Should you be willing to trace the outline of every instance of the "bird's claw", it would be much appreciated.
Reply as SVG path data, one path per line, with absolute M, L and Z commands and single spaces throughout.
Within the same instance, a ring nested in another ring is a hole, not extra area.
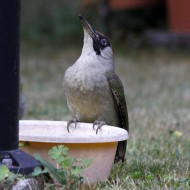
M 70 132 L 69 128 L 72 123 L 76 124 L 75 125 L 75 129 L 76 129 L 78 120 L 76 118 L 72 118 L 74 119 L 69 120 L 67 124 L 67 130 L 69 134 Z
M 104 121 L 102 121 L 96 120 L 93 124 L 93 130 L 95 130 L 95 126 L 97 125 L 96 132 L 96 134 L 98 134 L 98 130 L 101 129 L 102 126 L 106 124 Z

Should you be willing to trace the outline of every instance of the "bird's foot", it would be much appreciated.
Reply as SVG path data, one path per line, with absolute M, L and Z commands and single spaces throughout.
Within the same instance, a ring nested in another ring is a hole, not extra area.
M 75 128 L 76 130 L 78 120 L 76 119 L 78 118 L 72 118 L 72 119 L 68 121 L 67 125 L 67 129 L 68 133 L 70 133 L 69 129 L 71 124 L 74 123 L 75 124 Z
M 95 130 L 95 126 L 97 125 L 96 132 L 97 135 L 99 129 L 104 125 L 107 124 L 103 121 L 95 120 L 95 122 L 93 124 L 93 130 Z

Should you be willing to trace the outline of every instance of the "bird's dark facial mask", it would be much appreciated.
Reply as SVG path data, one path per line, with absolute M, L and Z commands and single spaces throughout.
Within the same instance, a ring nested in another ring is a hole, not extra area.
M 107 37 L 102 34 L 98 32 L 95 33 L 98 35 L 98 38 L 94 38 L 93 41 L 93 45 L 94 51 L 95 51 L 97 55 L 101 55 L 101 51 L 105 49 L 106 47 L 110 47 L 111 46 L 109 41 Z

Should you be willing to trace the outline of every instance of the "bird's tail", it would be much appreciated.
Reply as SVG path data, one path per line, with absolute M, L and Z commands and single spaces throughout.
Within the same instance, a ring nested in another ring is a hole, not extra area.
M 116 153 L 114 163 L 116 163 L 120 161 L 124 162 L 125 161 L 125 157 L 127 146 L 127 140 L 123 141 L 118 142 L 117 150 Z

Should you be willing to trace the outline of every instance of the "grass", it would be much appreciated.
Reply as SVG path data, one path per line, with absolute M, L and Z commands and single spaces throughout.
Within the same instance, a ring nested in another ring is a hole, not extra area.
M 130 138 L 128 143 L 127 160 L 124 164 L 118 164 L 114 166 L 107 183 L 99 183 L 94 186 L 89 187 L 90 189 L 117 190 L 128 189 L 132 190 L 139 189 L 190 189 L 190 132 L 189 134 L 190 121 L 190 56 L 183 52 L 169 52 L 165 50 L 139 50 L 123 52 L 116 50 L 115 55 L 116 70 L 123 83 L 125 90 L 128 107 L 130 124 Z M 63 91 L 62 84 L 62 79 L 65 69 L 75 61 L 80 53 L 80 47 L 76 50 L 71 49 L 54 52 L 46 51 L 24 52 L 21 58 L 21 80 L 23 84 L 23 89 L 26 96 L 27 104 L 27 112 L 24 119 L 68 120 L 70 117 Z

